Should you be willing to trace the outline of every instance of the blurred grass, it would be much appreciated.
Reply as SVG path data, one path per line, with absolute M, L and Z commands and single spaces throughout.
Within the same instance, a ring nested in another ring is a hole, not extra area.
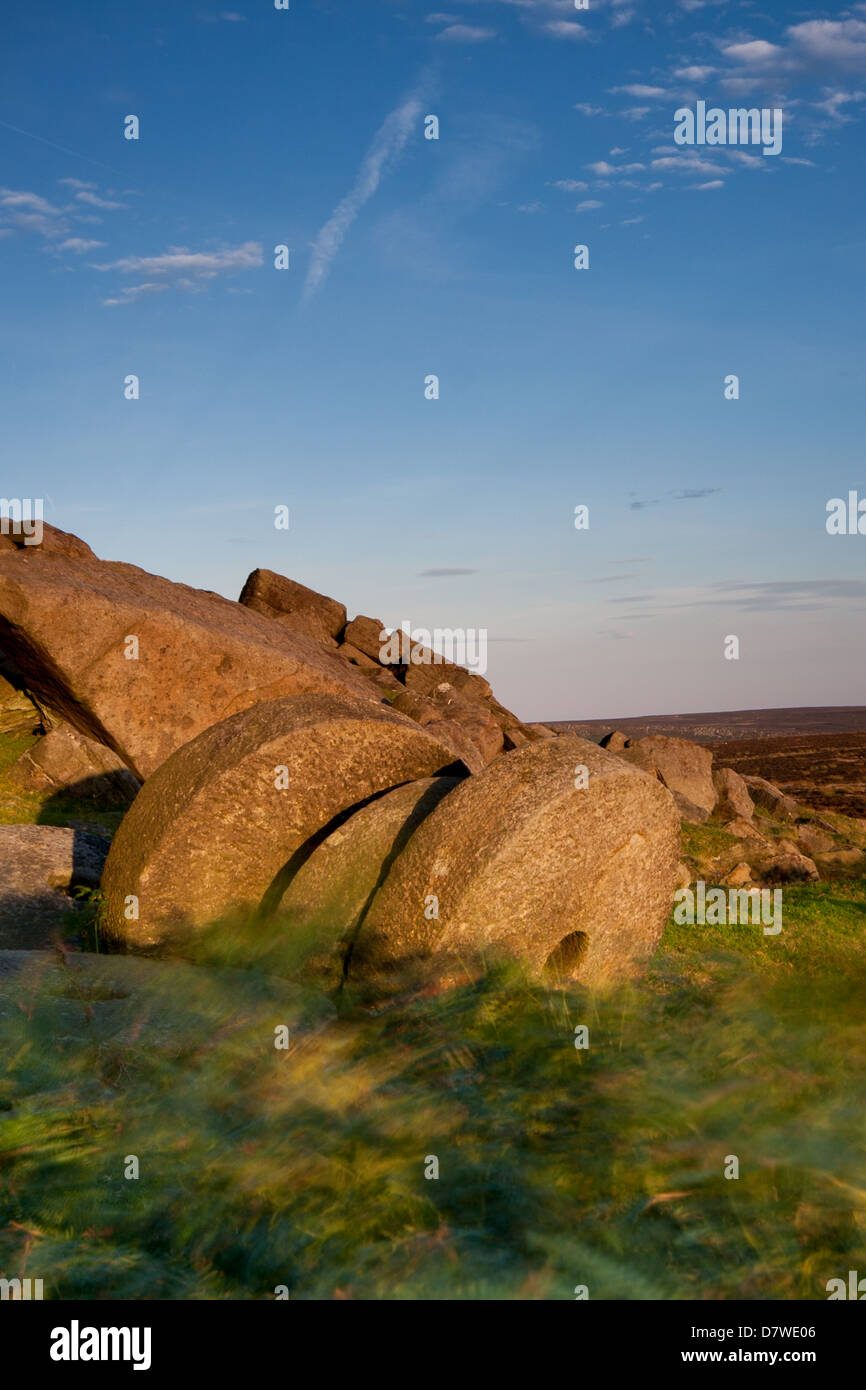
M 45 1278 L 46 1293 L 63 1298 L 268 1298 L 284 1283 L 294 1298 L 451 1299 L 569 1299 L 576 1284 L 588 1284 L 591 1298 L 824 1299 L 826 1279 L 866 1266 L 866 880 L 785 889 L 782 935 L 767 939 L 755 927 L 668 927 L 649 974 L 639 984 L 606 996 L 543 989 L 510 966 L 492 966 L 480 983 L 447 993 L 392 1000 L 375 1007 L 344 989 L 336 1020 L 286 1053 L 275 1051 L 267 1029 L 224 1030 L 219 1021 L 241 1006 L 214 983 L 211 1046 L 184 1047 L 172 1058 L 149 1044 L 146 1026 L 133 1041 L 64 1034 L 38 999 L 0 1020 L 0 1272 Z M 249 978 L 286 967 L 272 940 L 245 932 Z M 242 939 L 236 923 L 232 946 L 212 939 L 209 959 L 239 965 Z M 138 1181 L 123 1179 L 123 1157 L 134 1152 L 142 1163 Z M 576 1024 L 589 1025 L 590 1049 L 574 1049 Z M 740 1158 L 739 1180 L 722 1176 L 729 1154 Z M 428 1155 L 439 1158 L 439 1180 L 423 1177 Z

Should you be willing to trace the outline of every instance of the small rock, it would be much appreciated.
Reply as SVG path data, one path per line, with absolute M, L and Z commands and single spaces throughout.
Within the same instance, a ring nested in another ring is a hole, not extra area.
M 629 738 L 626 734 L 619 730 L 613 730 L 602 737 L 599 741 L 600 746 L 613 753 L 617 753 L 626 748 L 629 742 Z
M 761 844 L 769 844 L 767 838 L 750 822 L 741 818 L 737 818 L 723 824 L 723 830 L 739 839 L 751 840 Z
M 742 887 L 747 885 L 751 882 L 752 876 L 752 868 L 747 862 L 741 861 L 726 875 L 722 881 L 724 886 L 735 887 Z

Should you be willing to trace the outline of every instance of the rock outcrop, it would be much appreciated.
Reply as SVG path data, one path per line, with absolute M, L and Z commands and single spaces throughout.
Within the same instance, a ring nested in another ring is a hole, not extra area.
M 370 699 L 370 688 L 356 670 L 318 642 L 229 600 L 154 576 L 132 565 L 20 549 L 0 554 L 0 646 L 14 659 L 37 698 L 81 733 L 113 750 L 138 779 L 146 778 L 179 747 L 216 722 L 258 702 L 296 694 L 326 692 Z

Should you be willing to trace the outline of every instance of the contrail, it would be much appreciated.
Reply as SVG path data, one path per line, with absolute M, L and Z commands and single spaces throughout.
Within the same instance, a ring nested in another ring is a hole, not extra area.
M 402 151 L 423 110 L 422 97 L 417 93 L 409 97 L 386 117 L 363 160 L 354 185 L 316 236 L 304 288 L 304 298 L 309 299 L 323 283 L 349 229 L 363 207 L 376 191 L 389 164 L 393 163 Z
M 35 140 L 63 153 L 117 173 L 123 172 L 114 167 L 59 145 L 38 135 L 24 130 L 7 122 L 0 120 L 0 126 Z

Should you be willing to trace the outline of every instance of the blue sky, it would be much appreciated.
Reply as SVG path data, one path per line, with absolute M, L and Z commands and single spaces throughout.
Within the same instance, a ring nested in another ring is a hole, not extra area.
M 98 552 L 235 598 L 250 568 L 271 567 L 396 626 L 487 628 L 490 678 L 499 697 L 528 720 L 866 701 L 866 536 L 828 536 L 825 503 L 855 488 L 865 498 L 863 321 L 866 4 L 822 10 L 774 4 L 589 0 L 476 0 L 438 10 L 415 0 L 292 0 L 288 13 L 260 0 L 224 10 L 204 4 L 52 1 L 3 13 L 0 184 L 2 494 L 46 498 L 46 518 L 83 536 Z M 783 149 L 676 146 L 673 113 L 700 100 L 721 107 L 781 107 Z M 590 247 L 590 270 L 573 269 L 574 245 Z M 290 506 L 290 531 L 273 529 L 276 505 Z M 590 506 L 590 530 L 574 530 L 575 505 Z M 740 400 L 724 400 L 726 374 L 740 376 Z M 290 270 L 274 269 L 274 247 L 291 247 Z M 740 637 L 740 660 L 723 659 L 726 635 Z M 140 400 L 123 399 L 127 374 L 140 377 Z M 139 116 L 140 140 L 123 139 L 126 115 Z M 440 140 L 424 140 L 426 115 L 439 116 Z M 424 399 L 427 375 L 440 377 L 440 399 Z

